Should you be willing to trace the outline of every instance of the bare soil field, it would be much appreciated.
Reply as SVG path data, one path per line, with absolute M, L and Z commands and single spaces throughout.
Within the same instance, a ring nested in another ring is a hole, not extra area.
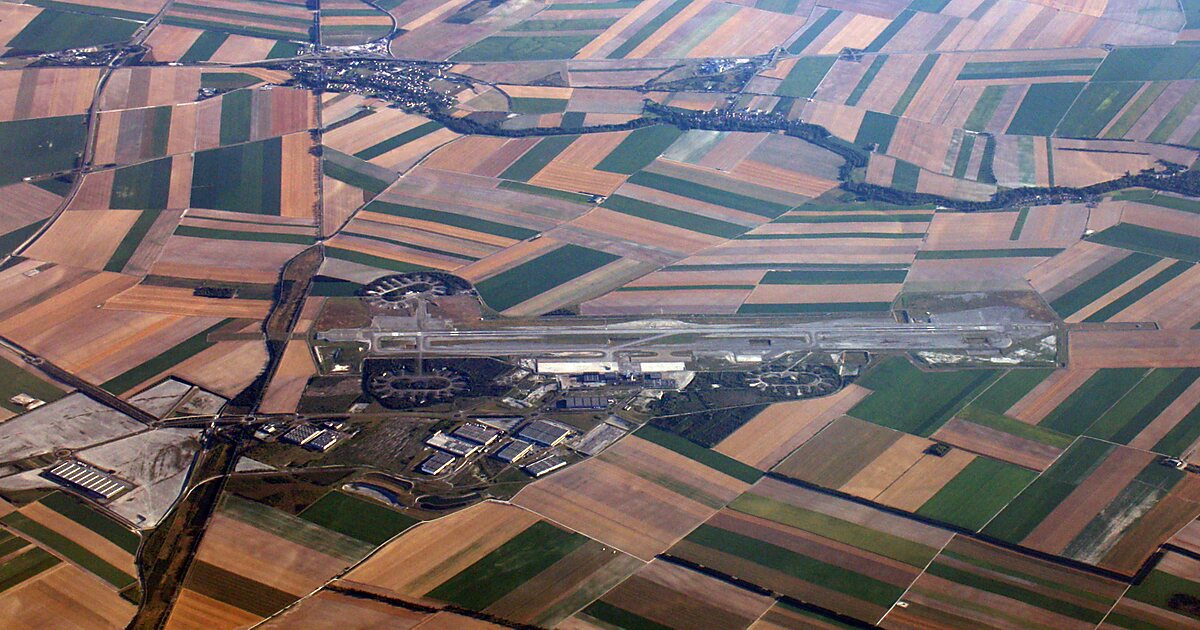
M 781 461 L 789 454 L 835 419 L 843 415 L 870 393 L 868 389 L 852 384 L 832 395 L 814 399 L 773 404 L 719 443 L 714 450 L 761 469 L 769 469 Z
M 1168 330 L 1092 331 L 1074 331 L 1069 337 L 1069 350 L 1073 366 L 1082 369 L 1094 369 L 1110 367 L 1200 367 L 1200 330 Z

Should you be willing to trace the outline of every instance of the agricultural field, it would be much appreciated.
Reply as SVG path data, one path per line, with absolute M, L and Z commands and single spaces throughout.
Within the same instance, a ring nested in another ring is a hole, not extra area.
M 0 6 L 0 628 L 409 628 L 1186 628 L 1200 625 L 1200 200 L 1200 0 L 179 0 L 32 0 Z M 52 471 L 69 461 L 96 471 L 73 480 Z

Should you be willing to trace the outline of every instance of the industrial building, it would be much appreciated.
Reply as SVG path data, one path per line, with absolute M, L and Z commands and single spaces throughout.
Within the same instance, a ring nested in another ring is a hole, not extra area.
M 280 439 L 285 442 L 303 446 L 316 437 L 322 430 L 308 425 L 299 425 L 286 432 Z
M 523 467 L 524 470 L 533 477 L 540 477 L 553 471 L 566 466 L 566 461 L 555 455 L 552 455 L 541 459 Z
M 518 434 L 519 438 L 546 446 L 555 446 L 561 443 L 571 434 L 571 430 L 567 428 L 541 420 L 537 420 L 524 427 Z
M 568 396 L 558 401 L 558 407 L 569 410 L 597 410 L 607 408 L 609 401 L 607 398 L 600 396 Z
M 456 456 L 464 457 L 472 455 L 482 447 L 478 444 L 471 442 L 439 431 L 425 441 L 425 443 L 430 446 Z
M 471 422 L 458 427 L 452 433 L 453 436 L 477 443 L 484 446 L 490 445 L 503 435 L 503 431 L 480 424 Z
M 130 485 L 117 479 L 109 474 L 77 461 L 65 461 L 45 471 L 45 476 L 58 483 L 79 489 L 100 499 L 109 500 L 130 489 Z
M 507 463 L 511 463 L 524 457 L 530 453 L 534 447 L 531 443 L 521 440 L 514 439 L 509 441 L 496 451 L 493 457 L 498 460 Z
M 340 434 L 334 431 L 326 430 L 320 430 L 304 446 L 304 448 L 320 452 L 324 452 L 328 450 L 343 438 Z
M 420 472 L 430 475 L 439 475 L 453 467 L 456 460 L 453 456 L 443 452 L 436 452 L 423 461 L 419 468 Z

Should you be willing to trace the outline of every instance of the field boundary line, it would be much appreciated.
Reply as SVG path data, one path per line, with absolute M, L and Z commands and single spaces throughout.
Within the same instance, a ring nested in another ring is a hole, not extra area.
M 930 559 L 917 575 L 904 590 L 896 600 L 874 624 L 878 627 L 896 607 L 898 603 L 905 601 L 905 597 L 919 579 L 924 575 L 935 560 L 942 554 L 945 549 L 956 537 L 960 536 L 958 532 L 953 532 L 947 540 Z

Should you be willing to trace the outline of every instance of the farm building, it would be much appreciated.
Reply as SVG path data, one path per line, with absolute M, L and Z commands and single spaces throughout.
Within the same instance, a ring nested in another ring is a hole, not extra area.
M 293 428 L 283 435 L 280 439 L 285 442 L 303 446 L 316 437 L 323 430 L 306 425 L 300 425 Z
M 80 462 L 68 461 L 56 465 L 45 472 L 47 477 L 59 483 L 82 490 L 96 497 L 109 500 L 128 490 L 130 486 L 106 473 Z
M 558 406 L 561 408 L 571 410 L 591 410 L 604 409 L 608 406 L 609 402 L 607 398 L 600 396 L 567 396 L 559 401 Z
M 342 436 L 334 431 L 326 430 L 321 430 L 311 439 L 304 446 L 304 448 L 321 452 L 327 451 L 338 442 L 341 440 Z
M 428 445 L 435 448 L 457 456 L 469 456 L 482 448 L 477 444 L 439 431 L 424 442 Z
M 564 427 L 544 421 L 538 420 L 528 425 L 522 429 L 518 435 L 523 439 L 547 446 L 555 446 L 561 443 L 570 435 L 571 431 Z
M 19 393 L 9 398 L 9 401 L 14 404 L 22 407 L 27 410 L 32 410 L 37 408 L 46 404 L 44 401 L 24 393 Z
M 514 439 L 503 445 L 494 455 L 495 459 L 508 463 L 513 462 L 529 454 L 534 446 L 528 442 Z
M 430 475 L 439 475 L 453 467 L 456 460 L 453 456 L 443 452 L 436 452 L 423 461 L 419 468 L 420 472 Z
M 455 429 L 452 433 L 453 436 L 460 438 L 486 446 L 491 444 L 497 440 L 503 433 L 502 431 L 476 423 L 467 423 Z
M 553 471 L 566 466 L 566 461 L 557 456 L 551 455 L 527 465 L 523 469 L 529 474 L 535 477 L 540 477 Z

